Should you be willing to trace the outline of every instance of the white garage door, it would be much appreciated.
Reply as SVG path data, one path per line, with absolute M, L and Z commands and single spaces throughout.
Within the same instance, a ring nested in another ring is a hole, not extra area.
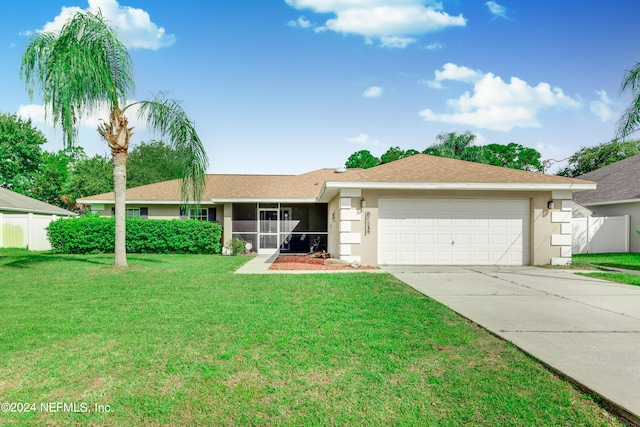
M 529 201 L 525 199 L 385 199 L 379 200 L 378 241 L 378 259 L 380 264 L 483 265 L 528 265 Z

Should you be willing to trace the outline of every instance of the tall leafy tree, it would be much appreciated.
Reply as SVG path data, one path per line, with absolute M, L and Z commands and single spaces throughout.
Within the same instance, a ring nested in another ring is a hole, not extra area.
M 133 147 L 129 155 L 128 161 L 127 188 L 135 187 L 164 181 L 181 178 L 181 161 L 180 154 L 177 150 L 161 141 L 150 141 L 148 142 L 143 142 Z
M 489 144 L 482 147 L 487 158 L 487 163 L 508 168 L 535 171 L 542 171 L 543 169 L 541 162 L 541 154 L 535 149 L 511 142 L 507 145 L 499 144 Z
M 41 147 L 46 141 L 44 135 L 31 124 L 31 120 L 24 120 L 16 115 L 0 114 L 0 186 L 13 191 L 32 197 L 37 196 L 34 192 L 34 181 L 38 175 L 42 161 L 41 157 L 42 153 Z
M 469 131 L 467 131 L 461 134 L 454 132 L 440 134 L 436 136 L 437 143 L 429 147 L 422 152 L 427 154 L 457 159 L 461 159 L 463 155 L 463 151 L 467 148 L 472 146 L 477 136 Z
M 124 45 L 118 38 L 115 30 L 103 17 L 101 13 L 77 12 L 65 24 L 59 32 L 44 32 L 35 34 L 30 40 L 22 57 L 21 73 L 31 97 L 36 89 L 41 91 L 54 123 L 62 128 L 66 146 L 73 146 L 77 139 L 77 125 L 83 116 L 107 105 L 110 111 L 109 117 L 98 126 L 98 132 L 110 148 L 113 159 L 113 171 L 115 198 L 116 230 L 114 264 L 118 267 L 127 267 L 125 240 L 126 164 L 132 131 L 126 114 L 133 105 L 139 105 L 139 117 L 145 120 L 151 129 L 158 131 L 181 154 L 181 170 L 183 177 L 182 193 L 185 203 L 191 198 L 198 202 L 204 186 L 204 173 L 208 165 L 206 153 L 192 122 L 178 101 L 167 98 L 164 93 L 159 93 L 154 99 L 127 103 L 128 97 L 134 94 L 135 85 L 129 53 Z
M 624 112 L 618 122 L 616 134 L 617 138 L 624 138 L 637 131 L 640 127 L 640 62 L 638 62 L 629 70 L 625 72 L 621 86 L 621 93 L 628 91 L 631 91 L 632 101 L 630 105 Z
M 75 207 L 76 199 L 87 196 L 111 192 L 114 190 L 113 179 L 113 164 L 111 160 L 105 156 L 99 155 L 91 157 L 84 156 L 80 159 L 74 162 L 68 173 L 68 177 L 62 188 L 62 192 L 64 199 L 71 207 Z
M 558 175 L 570 177 L 576 177 L 640 153 L 640 140 L 613 140 L 593 147 L 584 147 L 572 155 L 568 160 L 568 164 L 565 168 L 558 172 Z
M 369 150 L 360 150 L 350 155 L 345 164 L 346 168 L 361 168 L 365 169 L 370 168 L 376 166 L 380 163 L 380 159 L 372 155 Z
M 42 153 L 39 173 L 35 178 L 32 186 L 34 195 L 36 199 L 67 209 L 73 208 L 73 203 L 68 203 L 68 197 L 65 196 L 63 188 L 67 182 L 70 168 L 78 157 L 82 154 L 82 149 L 77 150 L 61 150 L 55 153 L 46 151 Z
M 387 163 L 404 158 L 405 156 L 405 151 L 396 146 L 397 147 L 390 147 L 386 152 L 381 155 L 380 159 L 380 163 L 383 164 Z

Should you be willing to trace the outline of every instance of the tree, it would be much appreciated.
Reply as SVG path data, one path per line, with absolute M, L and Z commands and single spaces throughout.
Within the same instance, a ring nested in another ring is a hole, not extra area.
M 542 171 L 543 167 L 540 161 L 541 155 L 538 151 L 532 148 L 523 146 L 510 141 L 508 145 L 496 144 L 489 144 L 481 147 L 484 149 L 488 164 L 490 164 L 515 169 L 535 171 Z
M 469 131 L 467 131 L 459 135 L 455 132 L 450 132 L 446 134 L 441 134 L 437 135 L 436 139 L 438 142 L 424 150 L 423 153 L 437 156 L 457 159 L 461 159 L 464 150 L 472 145 L 477 136 Z
M 345 164 L 346 168 L 361 168 L 365 169 L 370 168 L 376 166 L 380 163 L 380 159 L 374 156 L 367 150 L 360 150 L 350 155 Z
M 169 180 L 176 179 L 181 177 L 180 170 L 181 166 L 180 153 L 170 146 L 165 144 L 161 141 L 151 141 L 147 143 L 143 142 L 133 148 L 129 154 L 127 165 L 128 170 L 127 181 L 127 188 L 135 187 Z
M 556 174 L 569 177 L 576 177 L 640 153 L 640 140 L 628 140 L 624 141 L 616 140 L 611 141 L 592 147 L 584 147 L 572 155 L 568 160 L 568 165 Z
M 35 195 L 33 191 L 34 181 L 38 175 L 41 162 L 41 147 L 46 141 L 44 135 L 31 125 L 31 120 L 23 120 L 16 115 L 0 114 L 0 186 L 5 188 L 31 197 Z
M 41 156 L 41 164 L 38 175 L 34 178 L 33 185 L 33 197 L 39 200 L 67 209 L 73 208 L 73 203 L 69 204 L 68 199 L 65 195 L 63 189 L 68 179 L 69 169 L 78 155 L 82 154 L 82 150 L 61 150 L 55 153 L 44 151 Z
M 103 120 L 97 130 L 112 151 L 116 222 L 114 263 L 116 267 L 127 267 L 125 242 L 126 168 L 129 142 L 133 131 L 128 125 L 127 110 L 135 105 L 139 106 L 139 117 L 145 120 L 150 128 L 161 133 L 180 154 L 182 176 L 182 196 L 186 205 L 191 196 L 197 203 L 204 186 L 204 172 L 208 165 L 206 153 L 192 122 L 178 101 L 167 98 L 164 93 L 160 93 L 150 100 L 139 101 L 127 104 L 128 95 L 133 95 L 135 89 L 130 56 L 124 44 L 119 40 L 113 27 L 107 23 L 100 13 L 77 12 L 67 21 L 59 32 L 41 32 L 32 36 L 23 55 L 20 73 L 32 98 L 35 89 L 39 89 L 55 125 L 62 127 L 65 146 L 74 146 L 77 138 L 77 125 L 82 117 L 104 105 L 108 106 L 110 111 L 108 121 Z
M 90 158 L 86 156 L 76 161 L 71 168 L 68 174 L 68 178 L 63 186 L 62 191 L 68 204 L 75 207 L 75 202 L 78 198 L 111 192 L 114 190 L 113 179 L 113 166 L 112 161 L 105 156 L 97 155 Z
M 640 62 L 638 62 L 629 70 L 625 72 L 621 86 L 620 92 L 622 93 L 628 90 L 631 92 L 632 98 L 631 104 L 623 113 L 617 124 L 617 128 L 616 137 L 623 139 L 638 130 L 640 126 Z
M 404 150 L 403 150 L 396 146 L 397 147 L 390 147 L 386 152 L 381 155 L 380 159 L 380 163 L 383 164 L 387 163 L 404 158 L 405 154 Z

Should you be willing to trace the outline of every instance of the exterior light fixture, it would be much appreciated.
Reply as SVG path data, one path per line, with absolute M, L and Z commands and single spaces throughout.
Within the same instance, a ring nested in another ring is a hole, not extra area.
M 550 208 L 550 210 L 554 209 L 554 202 L 553 200 L 549 200 L 547 204 L 549 210 Z
M 362 199 L 361 197 L 360 204 L 362 208 L 366 207 L 366 201 L 363 197 Z

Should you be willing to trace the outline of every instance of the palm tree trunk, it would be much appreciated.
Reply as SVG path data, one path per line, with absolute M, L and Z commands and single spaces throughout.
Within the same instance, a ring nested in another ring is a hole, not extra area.
M 113 171 L 114 181 L 115 203 L 115 258 L 114 263 L 116 267 L 127 267 L 126 250 L 126 165 L 128 154 L 125 150 L 124 152 L 113 152 Z

